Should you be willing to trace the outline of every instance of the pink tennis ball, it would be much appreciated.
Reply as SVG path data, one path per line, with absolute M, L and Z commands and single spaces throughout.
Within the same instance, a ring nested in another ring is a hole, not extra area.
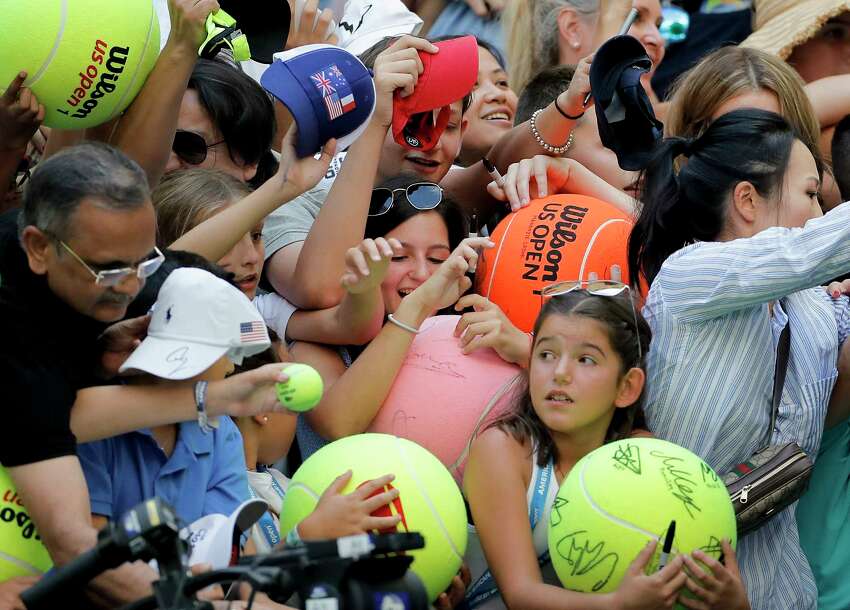
M 423 323 L 411 346 L 387 398 L 369 427 L 369 431 L 391 434 L 414 441 L 434 454 L 450 471 L 457 481 L 461 480 L 470 444 L 476 432 L 482 430 L 488 421 L 505 410 L 510 403 L 520 377 L 520 368 L 501 359 L 493 349 L 485 348 L 465 356 L 453 332 L 460 318 L 456 315 L 430 317 Z

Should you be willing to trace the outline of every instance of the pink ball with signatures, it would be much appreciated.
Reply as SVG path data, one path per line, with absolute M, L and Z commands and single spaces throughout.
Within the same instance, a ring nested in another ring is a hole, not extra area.
M 475 434 L 510 404 L 520 378 L 520 368 L 501 359 L 495 351 L 489 348 L 478 350 L 468 355 L 463 354 L 458 338 L 452 335 L 460 316 L 448 315 L 427 318 L 413 342 L 387 398 L 370 426 L 369 431 L 390 434 L 414 441 L 436 455 L 460 484 L 470 444 Z

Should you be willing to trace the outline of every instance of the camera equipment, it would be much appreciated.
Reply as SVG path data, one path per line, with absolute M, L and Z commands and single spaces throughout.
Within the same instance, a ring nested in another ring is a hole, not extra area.
M 57 569 L 20 596 L 29 610 L 62 607 L 58 596 L 69 590 L 78 590 L 92 578 L 127 561 L 157 559 L 161 579 L 153 583 L 154 595 L 125 606 L 123 610 L 203 610 L 212 608 L 211 603 L 198 601 L 193 594 L 199 590 L 216 583 L 246 583 L 256 592 L 264 592 L 273 599 L 284 601 L 297 591 L 304 608 L 324 610 L 426 610 L 429 606 L 426 590 L 417 576 L 408 570 L 413 558 L 399 553 L 424 547 L 424 539 L 418 533 L 366 534 L 324 541 L 308 542 L 267 555 L 242 558 L 239 565 L 190 577 L 187 564 L 189 545 L 180 534 L 182 526 L 174 510 L 156 497 L 139 505 L 100 532 L 97 546 L 63 567 Z
M 48 574 L 32 587 L 21 594 L 22 601 L 29 610 L 34 610 L 61 607 L 61 602 L 56 598 L 66 590 L 78 589 L 103 571 L 117 567 L 126 561 L 158 559 L 162 575 L 180 574 L 184 571 L 182 566 L 188 556 L 188 545 L 179 538 L 180 522 L 173 508 L 156 497 L 140 504 L 129 511 L 120 520 L 109 524 L 99 532 L 97 545 L 66 565 Z M 168 587 L 168 578 L 159 581 L 161 587 Z

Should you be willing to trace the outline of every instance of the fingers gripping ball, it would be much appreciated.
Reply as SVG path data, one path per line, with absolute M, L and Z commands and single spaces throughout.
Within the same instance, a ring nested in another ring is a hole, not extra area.
M 45 125 L 62 129 L 80 129 L 106 122 L 125 109 L 140 90 L 157 59 L 160 41 L 158 21 L 152 0 L 0 0 L 3 15 L 4 33 L 0 42 L 0 87 L 5 87 L 19 71 L 26 70 L 28 76 L 24 86 L 31 88 L 46 110 Z
M 572 590 L 593 593 L 611 592 L 618 587 L 629 565 L 651 538 L 661 542 L 647 568 L 647 573 L 657 572 L 662 543 L 671 520 L 677 521 L 670 558 L 699 549 L 715 558 L 720 558 L 722 539 L 729 538 L 734 548 L 736 541 L 736 523 L 733 507 L 725 486 L 715 472 L 696 455 L 677 445 L 653 438 L 634 438 L 606 444 L 590 453 L 577 463 L 561 486 L 551 512 L 548 539 L 553 565 L 564 587 Z
M 412 569 L 423 582 L 432 601 L 450 584 L 461 565 L 467 542 L 466 511 L 461 494 L 453 478 L 437 458 L 411 441 L 383 434 L 362 434 L 341 439 L 327 445 L 307 459 L 295 473 L 285 496 L 280 517 L 281 531 L 288 531 L 312 512 L 325 489 L 345 470 L 350 468 L 354 474 L 342 493 L 350 493 L 366 482 L 388 473 L 396 475 L 391 485 L 399 491 L 399 497 L 388 507 L 384 507 L 372 514 L 379 516 L 399 514 L 403 517 L 397 531 L 422 533 L 426 547 L 409 553 L 414 557 Z
M 528 206 L 510 214 L 497 226 L 491 237 L 496 247 L 484 251 L 476 277 L 476 292 L 486 297 L 499 306 L 512 323 L 525 332 L 531 331 L 542 304 L 540 289 L 560 281 L 589 279 L 591 272 L 599 279 L 612 279 L 628 283 L 627 260 L 627 244 L 632 225 L 631 219 L 612 205 L 598 199 L 576 195 L 554 195 L 533 201 Z
M 0 466 L 0 582 L 17 576 L 40 575 L 50 569 L 53 565 L 47 550 L 42 543 L 39 535 L 10 478 L 4 469 Z
M 286 367 L 284 371 L 289 378 L 287 382 L 280 382 L 275 385 L 279 402 L 291 411 L 302 412 L 312 409 L 320 402 L 323 394 L 323 382 L 319 373 L 313 368 L 305 364 L 296 363 Z

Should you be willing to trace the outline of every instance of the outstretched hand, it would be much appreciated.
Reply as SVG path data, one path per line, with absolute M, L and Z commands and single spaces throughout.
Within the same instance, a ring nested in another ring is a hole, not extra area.
M 510 165 L 502 180 L 498 183 L 494 181 L 487 184 L 487 189 L 491 196 L 501 201 L 509 202 L 512 212 L 527 206 L 531 200 L 551 194 L 561 192 L 570 179 L 572 165 L 573 161 L 565 158 L 537 155 L 530 159 L 525 159 Z
M 360 294 L 378 288 L 385 277 L 392 256 L 402 253 L 402 244 L 395 238 L 386 239 L 381 237 L 375 239 L 365 239 L 357 246 L 349 249 L 346 254 L 346 269 L 341 280 L 342 286 L 351 294 Z
M 475 272 L 479 256 L 478 250 L 493 247 L 494 243 L 484 237 L 465 238 L 452 253 L 428 279 L 411 293 L 408 298 L 416 299 L 425 308 L 435 311 L 453 305 L 471 286 L 471 280 L 466 276 L 467 272 Z
M 21 71 L 13 79 L 0 98 L 0 149 L 10 151 L 25 151 L 28 144 L 44 119 L 45 113 L 45 107 L 40 103 L 31 89 L 22 86 L 27 77 L 27 72 Z
M 369 481 L 348 494 L 341 493 L 351 479 L 352 471 L 348 470 L 334 480 L 321 496 L 314 511 L 298 525 L 298 533 L 303 540 L 318 539 L 329 539 L 394 528 L 401 520 L 401 515 L 383 516 L 373 516 L 374 512 L 390 503 L 398 497 L 399 493 L 397 489 L 387 487 L 395 477 L 391 474 Z

